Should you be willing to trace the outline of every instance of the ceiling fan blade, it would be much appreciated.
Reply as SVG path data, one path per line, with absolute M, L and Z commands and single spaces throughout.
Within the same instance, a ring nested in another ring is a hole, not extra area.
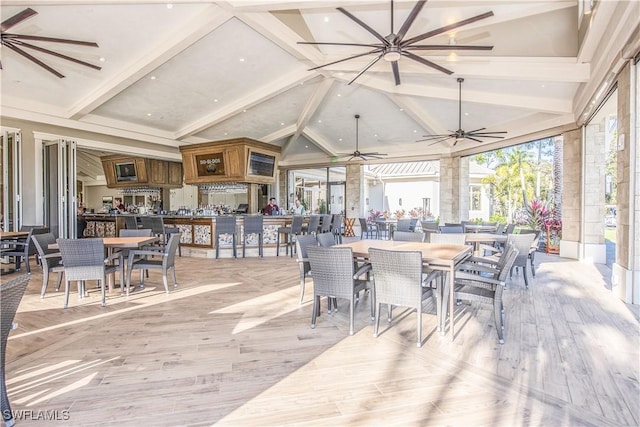
M 417 2 L 407 18 L 398 32 L 394 40 L 394 44 L 402 40 L 413 23 L 417 17 L 419 13 L 426 3 L 426 0 L 422 0 Z
M 361 153 L 361 155 L 368 156 L 386 156 L 389 154 L 383 153 L 373 152 L 370 152 L 366 153 Z
M 467 134 L 470 134 L 478 132 L 487 129 L 485 128 L 481 128 L 467 132 Z
M 32 45 L 28 43 L 16 41 L 12 42 L 22 47 L 30 48 L 31 49 L 57 57 L 76 63 L 98 70 L 101 70 L 101 67 L 94 65 L 93 64 L 76 59 L 63 54 L 58 53 L 38 46 Z
M 363 47 L 378 48 L 382 48 L 383 46 L 384 45 L 376 44 L 371 44 L 349 43 L 343 43 L 321 42 L 297 42 L 297 44 L 310 45 L 321 45 L 342 46 L 358 46 Z
M 375 58 L 357 74 L 347 85 L 350 85 L 357 79 L 365 72 L 381 59 L 383 56 L 383 54 L 381 54 L 376 58 Z
M 60 78 L 64 78 L 65 76 L 43 62 L 9 42 L 3 41 L 3 45 L 28 59 L 50 72 Z
M 431 31 L 414 37 L 400 43 L 400 47 L 404 47 L 433 36 L 452 31 L 457 28 L 480 20 L 488 18 L 494 15 L 492 11 L 483 14 L 454 23 Z
M 71 44 L 86 46 L 95 47 L 99 47 L 97 43 L 93 42 L 73 40 L 40 36 L 9 34 L 5 34 L 3 35 L 6 40 L 6 38 L 24 40 L 29 40 L 60 43 Z
M 3 32 L 7 31 L 7 30 L 32 16 L 37 14 L 37 12 L 30 8 L 28 8 L 8 19 L 4 21 L 0 24 L 0 31 Z
M 335 61 L 325 64 L 308 69 L 308 71 L 310 71 L 325 67 L 331 65 L 332 65 L 345 61 L 352 59 L 353 59 L 371 54 L 378 53 L 382 51 L 381 47 L 380 49 L 376 49 L 365 53 L 355 55 Z
M 448 137 L 441 138 L 427 145 L 429 147 L 446 141 L 452 138 L 451 136 L 446 136 Z
M 396 87 L 398 85 L 400 85 L 400 79 L 399 70 L 398 61 L 392 61 L 391 64 L 393 72 L 395 83 Z
M 403 48 L 409 50 L 471 50 L 492 50 L 494 46 L 467 45 L 412 45 Z
M 467 134 L 466 136 L 465 134 L 465 139 L 467 139 L 475 141 L 479 143 L 482 143 L 483 141 L 479 139 L 477 139 Z
M 487 138 L 504 139 L 504 136 L 491 135 L 487 133 L 487 134 L 480 133 L 480 134 L 471 133 L 466 135 L 468 135 L 481 138 Z M 506 134 L 508 132 L 492 132 L 495 133 L 504 133 Z
M 413 60 L 433 68 L 442 72 L 449 75 L 453 74 L 453 72 L 432 62 L 414 54 L 410 52 L 406 51 L 402 51 L 401 54 Z
M 452 134 L 438 134 L 436 135 L 423 135 L 423 139 L 415 142 L 419 142 L 424 141 L 435 139 L 444 138 L 448 138 L 456 136 Z
M 338 7 L 337 9 L 351 19 L 361 26 L 373 35 L 379 40 L 384 44 L 382 45 L 388 46 L 389 42 L 381 35 L 368 25 L 353 15 L 342 7 Z

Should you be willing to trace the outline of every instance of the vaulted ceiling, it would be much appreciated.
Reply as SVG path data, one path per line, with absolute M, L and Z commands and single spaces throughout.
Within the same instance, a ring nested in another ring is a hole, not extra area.
M 424 135 L 449 133 L 458 129 L 458 76 L 465 79 L 462 89 L 462 128 L 509 132 L 503 144 L 521 141 L 546 129 L 572 127 L 586 111 L 610 64 L 625 43 L 638 38 L 640 7 L 637 1 L 597 1 L 590 23 L 579 30 L 577 1 L 549 0 L 480 1 L 476 0 L 428 1 L 407 33 L 407 38 L 491 11 L 494 15 L 425 40 L 424 44 L 491 45 L 492 51 L 417 51 L 418 55 L 452 71 L 452 76 L 404 57 L 398 61 L 402 84 L 395 86 L 391 65 L 383 59 L 371 67 L 351 85 L 347 85 L 375 56 L 368 55 L 314 70 L 310 68 L 369 51 L 359 46 L 318 46 L 297 44 L 304 41 L 374 44 L 379 40 L 335 7 L 342 7 L 385 37 L 390 31 L 390 1 L 243 0 L 222 2 L 177 2 L 170 5 L 154 2 L 102 1 L 84 2 L 51 0 L 28 4 L 37 14 L 12 27 L 8 32 L 97 42 L 99 47 L 39 42 L 39 46 L 103 67 L 100 71 L 53 56 L 30 52 L 66 76 L 61 79 L 11 50 L 2 48 L 2 115 L 174 147 L 187 144 L 246 136 L 283 147 L 283 164 L 328 162 L 332 157 L 355 150 L 355 114 L 359 114 L 359 150 L 388 153 L 387 159 L 434 158 L 454 152 L 490 148 L 497 144 L 468 141 L 435 143 L 416 142 Z M 395 1 L 394 26 L 397 32 L 411 11 L 416 1 Z M 23 1 L 9 0 L 1 5 L 2 22 L 27 8 Z

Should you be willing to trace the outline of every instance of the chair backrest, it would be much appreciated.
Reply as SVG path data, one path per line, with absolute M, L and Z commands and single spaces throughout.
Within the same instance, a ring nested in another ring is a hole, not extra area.
M 466 235 L 463 233 L 430 233 L 430 243 L 463 245 L 466 244 Z
M 369 232 L 368 231 L 369 229 L 368 224 L 365 218 L 358 218 L 361 229 L 363 233 Z
M 318 229 L 320 225 L 320 216 L 318 215 L 311 215 L 309 218 L 309 223 L 308 221 L 307 229 L 308 233 L 317 233 Z
M 128 216 L 124 216 L 126 229 L 131 229 L 133 230 L 138 228 L 138 224 L 137 219 L 135 216 L 131 216 L 127 215 Z
M 333 214 L 331 222 L 331 230 L 335 235 L 335 233 L 339 233 L 342 227 L 344 216 L 340 214 Z
M 0 310 L 0 354 L 2 354 L 1 366 L 4 375 L 6 347 L 9 334 L 13 327 L 13 323 L 14 317 L 23 295 L 29 282 L 30 274 L 25 274 L 8 281 L 4 279 L 0 285 L 0 298 L 2 302 L 2 310 Z M 3 413 L 5 404 L 5 396 L 2 396 Z M 3 388 L 4 386 L 4 378 L 3 381 Z
M 153 234 L 160 235 L 164 235 L 164 224 L 162 216 L 140 216 L 142 228 L 147 229 L 151 229 Z
M 452 226 L 448 226 L 444 225 L 446 226 L 440 226 L 439 229 L 440 233 L 464 233 L 464 228 L 462 225 Z
M 217 235 L 222 234 L 236 234 L 236 216 L 218 216 L 215 220 L 215 227 Z
M 153 234 L 151 229 L 147 229 L 143 228 L 144 229 L 121 229 L 119 232 L 119 236 L 122 237 L 149 237 Z
M 323 233 L 319 233 L 316 237 L 319 245 L 323 247 L 330 247 L 335 245 L 336 244 L 334 235 L 330 232 L 327 232 Z
M 31 229 L 28 242 L 29 243 L 28 248 L 28 255 L 30 256 L 36 254 L 37 251 L 34 244 L 32 239 L 31 238 L 32 236 L 45 234 L 50 232 L 48 231 L 50 231 L 48 227 L 35 227 Z
M 505 224 L 504 223 L 500 223 L 498 224 L 497 224 L 495 232 L 497 234 L 501 234 L 503 233 L 505 228 Z
M 511 269 L 514 265 L 516 260 L 519 256 L 519 251 L 511 244 L 511 250 L 505 250 L 505 256 L 504 254 L 505 259 L 501 269 L 496 279 L 503 283 L 506 282 Z
M 35 249 L 41 258 L 45 263 L 45 255 L 52 253 L 59 252 L 53 249 L 49 249 L 49 245 L 54 244 L 56 241 L 54 234 L 50 232 L 31 236 Z
M 297 235 L 301 234 L 304 220 L 304 216 L 300 215 L 295 215 L 292 217 L 291 232 L 291 233 Z
M 376 303 L 391 304 L 412 307 L 417 307 L 421 305 L 422 287 L 422 273 L 423 269 L 422 258 L 422 253 L 418 251 L 393 251 L 372 248 L 368 251 L 373 273 Z
M 244 234 L 259 234 L 263 233 L 263 223 L 264 217 L 261 215 L 250 215 L 252 216 L 246 215 L 248 216 L 244 216 Z
M 404 232 L 411 231 L 410 228 L 411 224 L 411 220 L 412 219 L 409 218 L 405 219 L 398 219 L 397 225 L 396 228 L 397 231 L 402 231 Z
M 424 240 L 424 233 L 420 233 L 408 231 L 395 231 L 393 234 L 393 241 L 402 241 L 423 242 Z
M 352 249 L 347 247 L 338 248 L 316 247 L 307 247 L 307 254 L 309 259 L 314 286 L 314 295 L 321 295 L 332 296 L 342 298 L 353 298 L 353 284 L 354 266 Z
M 163 258 L 163 265 L 164 269 L 174 267 L 175 263 L 175 254 L 179 244 L 180 240 L 181 233 L 171 233 L 168 241 L 164 251 L 165 256 Z
M 449 223 L 445 222 L 444 225 L 444 226 L 453 227 L 464 227 L 463 223 Z
M 66 280 L 72 281 L 79 280 L 103 280 L 105 273 L 105 250 L 104 243 L 102 238 L 87 238 L 83 239 L 58 239 L 58 243 L 63 262 Z
M 533 242 L 532 241 L 532 246 L 537 246 L 541 234 L 541 230 L 524 229 L 520 229 L 518 234 L 532 234 L 535 236 Z
M 530 247 L 535 238 L 535 234 L 509 234 L 507 238 L 507 245 L 512 244 L 519 254 L 515 261 L 515 265 L 522 266 L 527 262 Z
M 439 226 L 437 222 L 433 221 L 421 221 L 421 226 L 424 232 L 425 231 L 439 231 Z
M 320 233 L 324 233 L 332 231 L 331 230 L 331 228 L 332 216 L 328 214 L 323 214 L 321 223 L 320 228 Z
M 315 247 L 319 245 L 314 235 L 302 235 L 297 238 L 296 241 L 297 260 L 300 261 L 304 259 L 308 258 L 307 251 L 307 247 Z
M 507 225 L 505 230 L 505 234 L 512 234 L 515 229 L 516 226 L 517 225 L 512 223 Z

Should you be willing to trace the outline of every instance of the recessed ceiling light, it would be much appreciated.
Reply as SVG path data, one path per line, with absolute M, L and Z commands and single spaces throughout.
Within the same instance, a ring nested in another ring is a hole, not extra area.
M 245 109 L 243 109 L 242 112 L 245 113 L 248 111 Z
M 147 113 L 147 116 L 150 116 L 148 117 L 152 116 L 152 113 Z
M 228 134 L 229 133 L 225 132 L 224 135 L 227 136 Z
M 342 138 L 339 138 L 340 143 L 342 140 Z
M 469 113 L 467 112 L 464 113 L 465 116 L 469 116 Z
M 167 9 L 171 9 L 173 8 L 173 4 L 169 3 L 167 5 L 166 3 L 166 7 Z
M 307 145 L 305 145 L 305 148 L 309 148 L 309 146 Z
M 413 130 L 413 133 L 417 133 L 417 130 Z
M 149 78 L 152 80 L 156 80 L 157 77 L 154 75 L 153 75 Z
M 402 108 L 400 108 L 400 111 L 402 112 L 405 110 Z
M 341 96 L 340 92 L 339 94 L 337 94 L 338 97 L 342 97 Z
M 283 126 L 284 126 L 284 122 L 281 122 L 280 125 Z
M 216 98 L 212 101 L 217 102 L 218 102 L 218 99 Z
M 240 58 L 239 61 L 241 62 L 245 62 L 245 59 L 244 58 Z
M 374 133 L 374 137 L 378 137 L 378 136 L 377 132 L 375 135 Z
M 100 62 L 104 62 L 107 60 L 103 57 L 100 57 L 99 60 Z
M 330 20 L 331 19 L 327 16 L 324 17 L 324 22 L 329 22 Z
M 322 120 L 318 120 L 318 123 L 322 123 Z

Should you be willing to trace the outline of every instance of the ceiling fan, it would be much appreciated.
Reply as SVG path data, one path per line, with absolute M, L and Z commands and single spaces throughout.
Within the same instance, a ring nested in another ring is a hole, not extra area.
M 427 0 L 418 1 L 403 24 L 398 33 L 394 33 L 394 2 L 391 0 L 391 29 L 390 34 L 385 37 L 343 8 L 339 6 L 337 9 L 377 38 L 381 42 L 372 44 L 360 43 L 303 42 L 298 42 L 299 44 L 322 45 L 367 47 L 373 49 L 364 53 L 358 54 L 309 69 L 311 71 L 348 60 L 373 54 L 377 56 L 356 75 L 348 84 L 351 84 L 381 59 L 391 63 L 393 73 L 396 85 L 400 85 L 400 78 L 398 61 L 402 56 L 450 75 L 454 73 L 453 72 L 412 52 L 412 51 L 447 50 L 492 50 L 494 46 L 464 45 L 451 44 L 447 45 L 417 45 L 413 44 L 428 38 L 451 31 L 459 27 L 490 17 L 494 15 L 492 11 L 439 28 L 405 40 L 404 38 L 419 13 L 425 4 Z
M 380 159 L 388 154 L 375 152 L 363 153 L 359 151 L 359 127 L 358 127 L 360 115 L 357 114 L 354 116 L 356 120 L 356 140 L 355 151 L 351 153 L 345 153 L 340 156 L 350 156 L 348 161 L 355 159 L 360 159 L 364 161 L 371 159 Z
M 462 129 L 461 122 L 462 113 L 461 102 L 461 87 L 464 80 L 463 78 L 456 78 L 459 85 L 459 98 L 458 102 L 459 106 L 459 123 L 458 130 L 454 131 L 450 131 L 450 134 L 430 135 L 424 135 L 425 138 L 416 142 L 431 141 L 436 140 L 432 143 L 429 146 L 451 139 L 455 139 L 453 146 L 454 146 L 460 141 L 467 139 L 481 143 L 484 142 L 481 138 L 486 138 L 503 139 L 504 137 L 497 134 L 506 134 L 506 131 L 482 132 L 487 128 L 482 128 L 467 132 Z
M 65 76 L 39 59 L 38 59 L 23 49 L 28 49 L 50 55 L 76 63 L 98 70 L 102 69 L 100 67 L 57 52 L 26 42 L 25 40 L 71 44 L 94 47 L 98 47 L 98 43 L 49 37 L 24 35 L 10 33 L 6 32 L 11 28 L 23 21 L 37 14 L 33 9 L 28 8 L 6 20 L 0 24 L 0 36 L 1 45 L 10 49 L 26 58 L 60 78 L 64 78 Z M 0 62 L 0 70 L 2 66 Z

